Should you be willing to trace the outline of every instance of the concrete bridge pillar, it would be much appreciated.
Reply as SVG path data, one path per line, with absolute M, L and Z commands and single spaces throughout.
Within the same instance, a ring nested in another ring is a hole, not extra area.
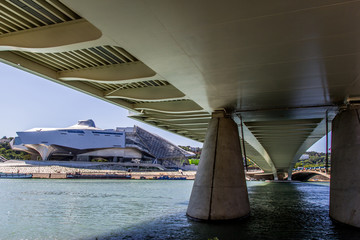
M 201 220 L 226 220 L 240 218 L 248 215 L 250 210 L 243 163 L 242 158 L 238 128 L 235 122 L 230 118 L 225 117 L 224 112 L 214 112 L 208 128 L 208 129 L 201 156 L 198 170 L 192 191 L 189 204 L 187 211 L 187 215 L 193 218 Z
M 287 179 L 288 181 L 292 181 L 292 169 L 291 167 L 288 171 L 288 175 Z
M 277 171 L 275 175 L 274 173 L 274 180 L 285 180 L 286 178 L 286 173 L 283 171 Z
M 330 203 L 330 217 L 340 222 L 351 225 L 356 227 L 360 227 L 360 186 L 359 182 L 360 164 L 360 109 L 352 107 L 339 113 L 332 122 L 332 144 L 331 167 Z

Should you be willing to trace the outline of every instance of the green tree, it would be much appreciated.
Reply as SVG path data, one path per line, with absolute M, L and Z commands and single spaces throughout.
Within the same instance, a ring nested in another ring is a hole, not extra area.
M 1 143 L 0 146 L 0 155 L 1 155 L 5 158 L 11 160 L 9 159 L 26 160 L 30 160 L 31 158 L 31 157 L 28 153 L 20 151 L 16 151 L 12 149 L 9 143 Z

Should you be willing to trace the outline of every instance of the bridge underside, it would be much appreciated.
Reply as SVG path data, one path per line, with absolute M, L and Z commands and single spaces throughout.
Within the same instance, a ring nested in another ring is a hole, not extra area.
M 1 1 L 0 6 L 4 14 L 0 15 L 0 60 L 78 90 L 131 110 L 131 117 L 198 141 L 203 141 L 213 111 L 222 109 L 231 114 L 237 123 L 243 118 L 247 153 L 265 172 L 288 171 L 307 148 L 325 134 L 325 116 L 327 111 L 332 120 L 336 109 L 346 101 L 358 100 L 360 86 L 358 60 L 358 27 L 360 3 L 356 1 L 322 1 L 290 3 L 285 0 L 257 3 L 202 1 L 111 1 L 79 0 L 19 1 Z
M 345 104 L 360 102 L 359 36 L 360 2 L 336 0 L 302 1 L 295 2 L 286 0 L 246 2 L 234 0 L 224 1 L 152 0 L 136 1 L 114 0 L 105 1 L 89 0 L 8 0 L 0 2 L 0 61 L 10 64 L 130 110 L 133 118 L 198 141 L 204 141 L 212 112 L 222 110 L 229 114 L 244 133 L 246 155 L 268 173 L 278 173 L 290 171 L 302 153 L 326 133 L 326 114 L 331 121 L 339 108 Z

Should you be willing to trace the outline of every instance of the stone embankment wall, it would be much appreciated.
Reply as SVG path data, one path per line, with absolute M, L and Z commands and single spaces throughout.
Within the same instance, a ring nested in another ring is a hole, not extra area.
M 25 173 L 29 174 L 38 173 L 58 173 L 75 174 L 76 172 L 81 173 L 105 173 L 103 174 L 110 173 L 114 173 L 121 174 L 125 173 L 125 171 L 117 170 L 104 170 L 94 169 L 78 168 L 74 168 L 58 166 L 1 166 L 0 168 L 0 172 L 9 173 Z
M 148 179 L 152 179 L 156 177 L 164 176 L 175 177 L 185 177 L 188 179 L 194 179 L 196 172 L 194 171 L 175 171 L 167 172 L 163 171 L 159 172 L 127 172 L 123 170 L 95 169 L 78 168 L 74 168 L 58 166 L 0 166 L 0 172 L 7 173 L 16 173 L 33 174 L 33 178 L 66 178 L 66 174 L 73 174 L 77 173 L 90 175 L 89 174 L 103 175 L 108 174 L 131 175 L 132 179 L 139 179 L 143 178 Z
M 145 178 L 146 179 L 152 179 L 155 177 L 165 176 L 169 176 L 171 178 L 187 177 L 185 178 L 189 180 L 194 180 L 195 178 L 196 172 L 192 171 L 184 171 L 180 172 L 176 171 L 174 172 L 131 172 L 132 179 L 141 179 L 141 177 Z

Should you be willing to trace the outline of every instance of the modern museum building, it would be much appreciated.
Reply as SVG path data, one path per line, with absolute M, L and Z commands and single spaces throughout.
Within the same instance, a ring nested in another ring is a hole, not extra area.
M 36 128 L 21 132 L 17 132 L 17 135 L 11 143 L 13 149 L 27 152 L 31 155 L 33 160 L 38 159 L 38 160 L 89 161 L 125 162 L 140 163 L 156 163 L 168 167 L 176 166 L 180 167 L 188 163 L 188 158 L 196 155 L 181 148 L 157 135 L 151 133 L 137 126 L 131 127 L 119 127 L 115 129 L 101 129 L 96 127 L 94 121 L 90 119 L 84 121 L 80 121 L 75 125 L 64 128 Z

